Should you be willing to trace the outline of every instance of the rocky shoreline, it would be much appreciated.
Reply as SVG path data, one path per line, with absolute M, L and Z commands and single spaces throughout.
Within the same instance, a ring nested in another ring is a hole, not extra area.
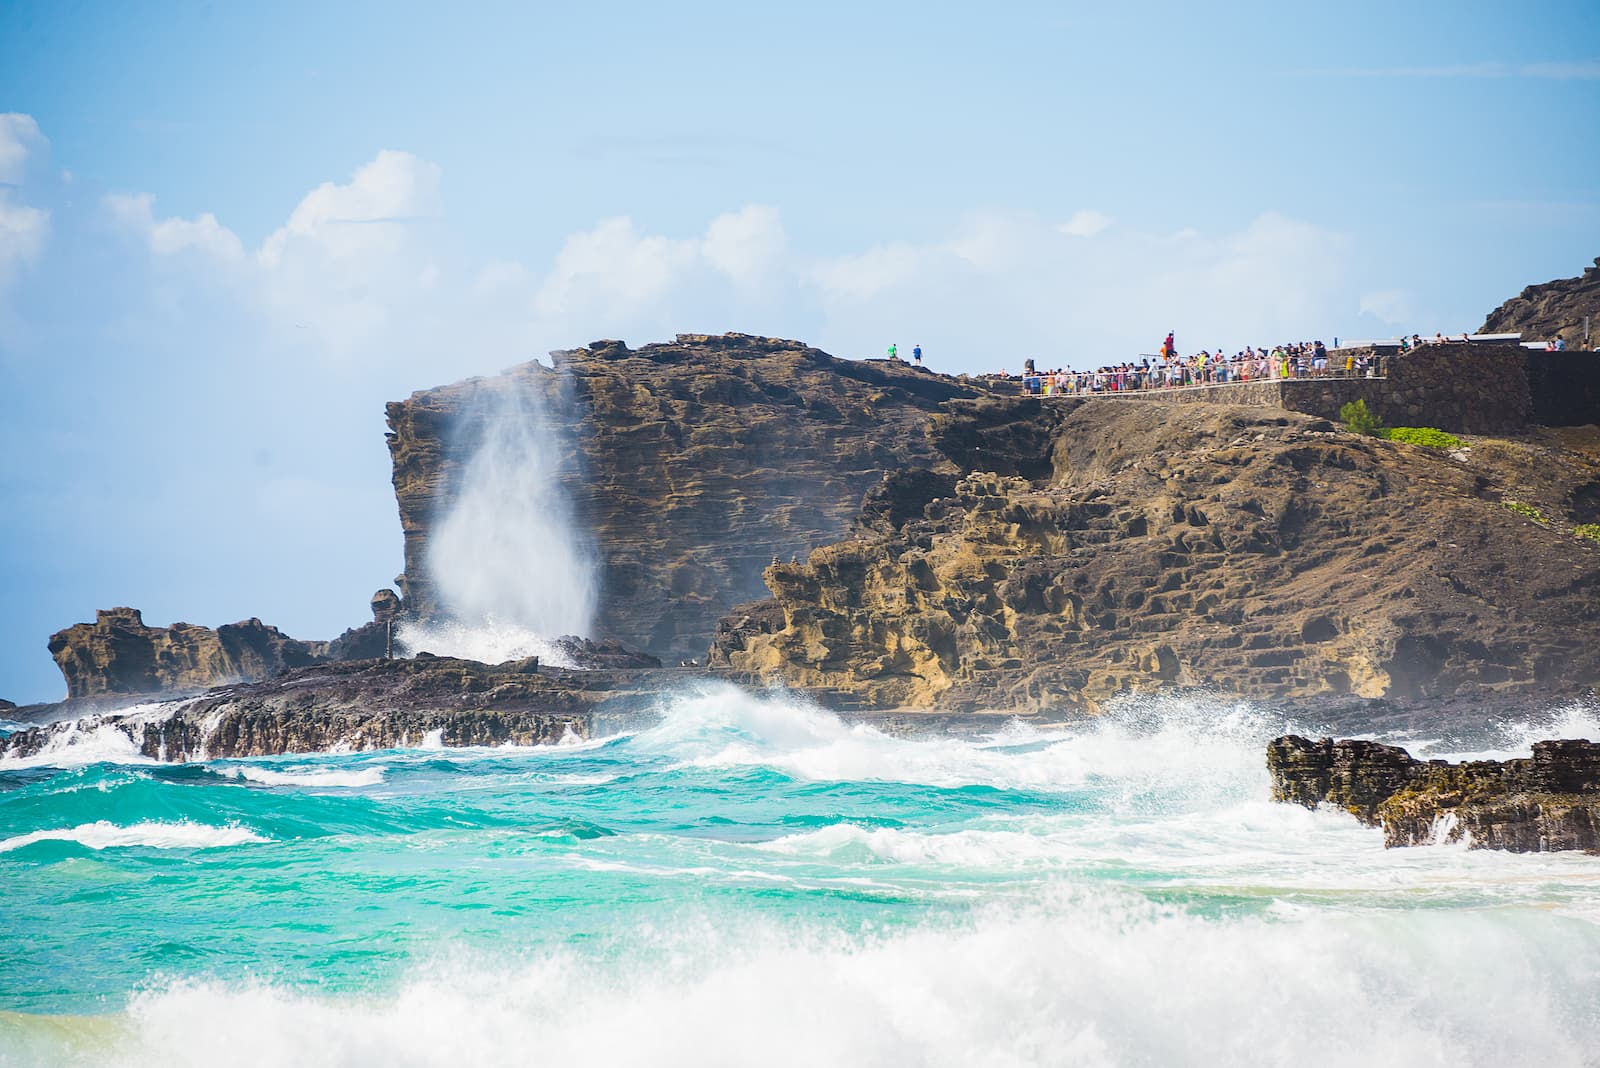
M 1550 740 L 1533 743 L 1531 757 L 1452 764 L 1441 760 L 1419 761 L 1402 748 L 1365 740 L 1324 738 L 1318 741 L 1290 734 L 1268 743 L 1266 762 L 1272 778 L 1274 800 L 1315 808 L 1326 803 L 1346 810 L 1368 825 L 1382 827 L 1387 847 L 1465 842 L 1469 847 L 1524 852 L 1567 850 L 1600 851 L 1600 743 L 1584 740 Z
M 843 361 L 794 340 L 693 334 L 637 349 L 605 340 L 500 374 L 422 391 L 388 406 L 389 446 L 407 570 L 372 599 L 372 619 L 331 641 L 299 641 L 255 619 L 217 627 L 148 627 L 134 608 L 114 608 L 51 636 L 50 648 L 67 682 L 67 701 L 0 712 L 35 725 L 0 740 L 0 753 L 30 759 L 82 732 L 113 731 L 147 758 L 178 760 L 408 745 L 542 744 L 597 735 L 623 719 L 650 716 L 681 687 L 719 681 L 790 688 L 829 709 L 892 730 L 989 730 L 1013 717 L 1055 723 L 1098 714 L 1126 695 L 1193 693 L 1280 709 L 1351 732 L 1521 717 L 1594 692 L 1600 681 L 1600 419 L 1588 353 L 1528 355 L 1505 345 L 1397 356 L 1387 383 L 1343 382 L 1391 420 L 1432 412 L 1453 446 L 1434 448 L 1355 433 L 1321 415 L 1209 396 L 1202 402 L 1021 396 L 990 380 L 942 376 L 895 361 Z M 598 641 L 560 639 L 564 669 L 522 660 L 494 665 L 430 656 L 390 661 L 396 626 L 448 621 L 428 552 L 502 400 L 523 397 L 554 443 L 541 457 L 594 549 Z M 1402 844 L 1453 832 L 1502 849 L 1590 848 L 1593 808 L 1537 788 L 1542 760 L 1577 761 L 1575 748 L 1540 749 L 1531 768 L 1447 770 L 1371 743 L 1284 743 L 1273 750 L 1275 784 L 1285 800 L 1346 806 Z M 1589 278 L 1561 290 L 1561 310 L 1593 289 Z M 1531 290 L 1497 314 L 1544 308 Z M 1443 365 L 1470 357 L 1471 374 Z

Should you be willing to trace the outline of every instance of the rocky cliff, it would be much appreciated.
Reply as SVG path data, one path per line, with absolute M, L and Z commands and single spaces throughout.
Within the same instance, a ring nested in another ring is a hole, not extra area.
M 1590 345 L 1600 342 L 1600 257 L 1594 264 L 1577 277 L 1528 286 L 1517 296 L 1507 301 L 1489 315 L 1480 329 L 1483 333 L 1521 332 L 1525 341 L 1542 341 L 1558 337 L 1564 339 L 1569 349 L 1583 347 L 1585 317 L 1590 318 Z
M 1266 409 L 1088 401 L 1057 403 L 1043 479 L 983 471 L 981 452 L 960 456 L 961 479 L 885 486 L 895 505 L 867 510 L 855 535 L 766 569 L 772 600 L 742 606 L 719 627 L 711 663 L 757 677 L 781 677 L 845 706 L 1039 710 L 1072 706 L 1092 710 L 1117 693 L 1190 686 L 1274 701 L 1465 703 L 1505 708 L 1535 705 L 1600 683 L 1600 543 L 1574 535 L 1600 491 L 1600 435 L 1593 430 L 1536 432 L 1517 442 L 1482 439 L 1451 453 L 1353 435 L 1322 419 Z
M 1315 741 L 1289 734 L 1270 743 L 1266 754 L 1275 800 L 1315 807 L 1325 803 L 1346 809 L 1366 823 L 1384 827 L 1386 845 L 1399 846 L 1466 841 L 1470 846 L 1522 852 L 1600 848 L 1600 743 L 1578 740 L 1553 740 L 1534 743 L 1531 758 L 1449 764 L 1443 761 L 1418 761 L 1403 749 L 1363 740 Z
M 613 340 L 554 354 L 554 370 L 533 362 L 499 376 L 428 390 L 388 406 L 393 476 L 405 541 L 405 572 L 400 580 L 407 612 L 427 618 L 442 607 L 428 567 L 429 534 L 454 501 L 463 468 L 483 436 L 487 399 L 508 390 L 533 390 L 566 455 L 551 458 L 601 556 L 599 616 L 594 630 L 673 660 L 703 656 L 717 619 L 736 603 L 763 594 L 762 569 L 840 537 L 848 529 L 866 492 L 892 470 L 905 467 L 955 468 L 931 441 L 932 416 L 948 401 L 981 397 L 977 386 L 898 363 L 842 361 L 801 343 L 733 334 L 721 336 L 680 335 L 675 342 L 633 349 Z
M 225 682 L 262 680 L 287 670 L 328 660 L 380 656 L 385 652 L 382 630 L 372 624 L 349 631 L 335 641 L 299 641 L 254 618 L 214 629 L 181 622 L 168 627 L 147 627 L 137 609 L 121 607 L 97 612 L 94 624 L 80 623 L 51 635 L 48 648 L 66 680 L 69 701 L 107 696 L 197 691 Z

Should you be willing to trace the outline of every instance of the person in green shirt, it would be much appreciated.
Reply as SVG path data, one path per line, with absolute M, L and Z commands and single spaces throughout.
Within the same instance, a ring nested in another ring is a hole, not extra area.
M 897 345 L 892 342 L 888 349 L 888 358 L 892 361 L 898 359 L 897 350 Z

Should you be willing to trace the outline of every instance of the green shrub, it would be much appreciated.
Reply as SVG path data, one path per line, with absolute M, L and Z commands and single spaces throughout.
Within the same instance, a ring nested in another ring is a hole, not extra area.
M 1432 427 L 1395 427 L 1386 431 L 1386 436 L 1391 440 L 1422 446 L 1437 448 L 1457 448 L 1463 446 L 1464 442 L 1454 435 Z
M 1549 522 L 1537 508 L 1529 504 L 1510 498 L 1505 498 L 1502 502 L 1505 507 L 1512 512 L 1541 524 Z
M 1379 435 L 1383 428 L 1380 420 L 1368 410 L 1363 398 L 1341 406 L 1340 418 L 1349 432 L 1371 435 Z
M 1581 538 L 1585 538 L 1600 542 L 1600 523 L 1590 523 L 1576 526 L 1573 530 L 1574 535 Z

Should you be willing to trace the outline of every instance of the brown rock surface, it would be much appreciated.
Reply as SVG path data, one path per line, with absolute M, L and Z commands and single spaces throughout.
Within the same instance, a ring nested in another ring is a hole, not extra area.
M 842 361 L 798 342 L 734 335 L 680 335 L 675 342 L 632 349 L 612 340 L 554 355 L 557 372 L 533 362 L 494 378 L 473 380 L 418 393 L 388 407 L 395 487 L 405 539 L 405 610 L 425 618 L 441 610 L 426 560 L 429 532 L 453 500 L 461 471 L 481 436 L 485 398 L 512 388 L 536 389 L 569 454 L 558 459 L 580 520 L 593 535 L 601 557 L 601 592 L 595 631 L 672 661 L 703 656 L 717 619 L 736 603 L 764 594 L 760 574 L 767 565 L 838 538 L 850 527 L 864 494 L 894 468 L 922 466 L 955 470 L 930 440 L 934 414 L 946 400 L 982 397 L 980 387 L 898 363 Z
M 66 679 L 69 700 L 111 694 L 136 694 L 199 690 L 221 682 L 261 679 L 290 668 L 304 666 L 326 657 L 328 644 L 297 641 L 254 618 L 214 629 L 181 622 L 165 628 L 146 626 L 138 609 L 121 607 L 98 612 L 94 624 L 80 623 L 51 635 L 48 648 Z
M 1441 761 L 1420 762 L 1401 749 L 1369 741 L 1323 739 L 1319 742 L 1288 734 L 1268 744 L 1267 759 L 1275 800 L 1298 803 L 1314 808 L 1325 802 L 1346 809 L 1368 824 L 1383 826 L 1388 847 L 1468 840 L 1470 846 L 1522 852 L 1600 848 L 1600 743 L 1580 740 L 1553 740 L 1534 743 L 1531 758 L 1451 764 Z
M 1070 704 L 1092 710 L 1117 693 L 1190 686 L 1274 701 L 1464 702 L 1512 707 L 1536 705 L 1600 682 L 1600 544 L 1574 537 L 1564 518 L 1600 478 L 1600 453 L 1581 434 L 1536 432 L 1522 441 L 1481 440 L 1454 454 L 1349 434 L 1321 419 L 1265 409 L 1091 401 L 1060 404 L 1048 482 L 976 471 L 897 528 L 913 499 L 872 511 L 856 537 L 815 549 L 803 563 L 772 565 L 765 574 L 774 602 L 745 606 L 719 630 L 711 664 L 813 688 L 844 707 L 1043 710 Z M 1545 523 L 1514 513 L 1502 500 L 1513 497 L 1539 510 Z
M 1600 258 L 1596 258 L 1594 266 L 1588 267 L 1579 277 L 1555 280 L 1539 285 L 1531 285 L 1490 313 L 1479 331 L 1485 333 L 1521 332 L 1524 340 L 1542 341 L 1558 337 L 1563 338 L 1570 350 L 1584 345 L 1584 317 L 1590 317 L 1590 345 L 1600 341 Z

